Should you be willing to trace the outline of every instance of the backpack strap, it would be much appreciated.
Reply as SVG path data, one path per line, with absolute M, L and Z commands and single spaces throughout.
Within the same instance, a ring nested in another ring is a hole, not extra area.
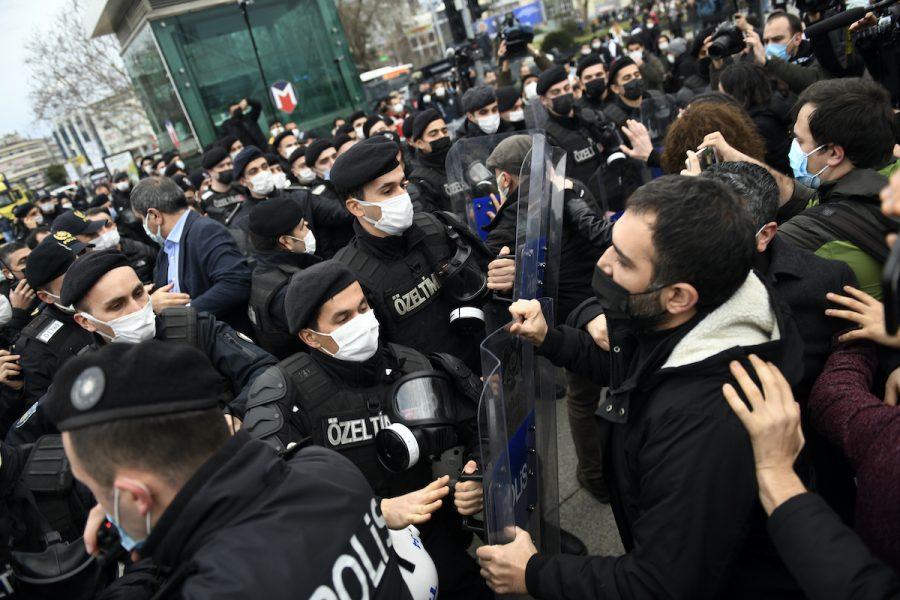
M 380 261 L 351 245 L 346 245 L 335 254 L 334 259 L 340 261 L 353 271 L 365 289 L 372 290 L 378 289 L 381 274 L 383 267 Z
M 884 241 L 886 234 L 896 229 L 896 224 L 886 217 L 874 206 L 858 203 L 860 207 L 867 211 L 869 215 L 876 217 L 874 221 L 861 214 L 859 209 L 840 202 L 821 204 L 808 210 L 819 216 L 819 222 L 837 236 L 842 239 L 846 239 L 881 264 L 886 262 L 890 250 Z

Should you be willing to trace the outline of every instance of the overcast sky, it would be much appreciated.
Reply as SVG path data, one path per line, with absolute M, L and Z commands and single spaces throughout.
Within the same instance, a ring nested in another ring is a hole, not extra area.
M 0 80 L 2 87 L 0 94 L 0 135 L 17 131 L 23 135 L 32 136 L 48 135 L 51 128 L 46 124 L 35 124 L 28 100 L 28 72 L 24 63 L 25 53 L 24 45 L 33 30 L 43 28 L 68 0 L 0 0 Z

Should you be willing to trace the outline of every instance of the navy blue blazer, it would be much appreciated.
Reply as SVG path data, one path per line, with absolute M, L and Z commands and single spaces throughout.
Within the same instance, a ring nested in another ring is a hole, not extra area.
M 178 280 L 181 292 L 191 295 L 191 306 L 199 311 L 208 312 L 243 332 L 248 322 L 246 315 L 251 286 L 251 272 L 234 239 L 225 226 L 210 218 L 201 216 L 191 209 L 184 225 L 179 250 Z M 163 249 L 159 251 L 154 274 L 156 288 L 168 285 L 168 256 Z

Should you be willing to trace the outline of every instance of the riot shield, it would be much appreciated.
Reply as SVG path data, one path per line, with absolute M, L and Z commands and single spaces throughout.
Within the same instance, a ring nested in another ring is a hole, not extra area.
M 559 510 L 554 367 L 547 360 L 536 355 L 534 347 L 509 333 L 507 325 L 496 330 L 482 344 L 482 364 L 485 382 L 479 409 L 479 428 L 484 469 L 485 508 L 485 527 L 490 543 L 508 543 L 515 524 L 527 530 L 542 552 L 559 553 Z M 547 322 L 553 323 L 557 285 L 565 171 L 565 152 L 551 146 L 543 134 L 534 134 L 532 148 L 520 172 L 514 299 L 540 299 Z
M 469 224 L 470 228 L 483 240 L 487 238 L 487 232 L 483 228 L 490 223 L 491 217 L 486 213 L 495 211 L 489 195 L 498 193 L 495 174 L 486 167 L 486 162 L 492 151 L 503 139 L 521 132 L 510 132 L 495 135 L 461 139 L 455 142 L 448 153 L 445 164 L 452 209 L 455 214 Z
M 676 104 L 667 95 L 661 95 L 657 96 L 652 96 L 642 101 L 640 109 L 640 121 L 647 129 L 654 146 L 658 146 L 662 141 L 669 126 L 678 117 L 678 109 Z

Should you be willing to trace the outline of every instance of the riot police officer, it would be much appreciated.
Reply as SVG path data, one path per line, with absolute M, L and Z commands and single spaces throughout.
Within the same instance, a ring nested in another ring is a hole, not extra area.
M 356 219 L 353 225 L 356 236 L 335 257 L 354 271 L 383 327 L 384 341 L 404 343 L 423 353 L 446 352 L 463 359 L 472 369 L 479 370 L 478 346 L 484 335 L 483 315 L 480 309 L 488 294 L 484 270 L 489 257 L 488 252 L 468 228 L 446 213 L 414 213 L 403 170 L 399 163 L 397 145 L 378 135 L 355 145 L 337 160 L 332 170 L 332 179 L 348 210 Z
M 495 134 L 501 131 L 501 122 L 497 100 L 494 89 L 490 86 L 482 85 L 468 89 L 463 95 L 461 103 L 466 116 L 464 124 L 459 133 L 459 138 L 469 138 Z
M 240 419 L 243 415 L 251 384 L 264 370 L 275 363 L 275 359 L 229 326 L 212 315 L 189 307 L 169 308 L 156 317 L 146 290 L 123 254 L 110 250 L 90 253 L 72 263 L 59 295 L 74 310 L 72 318 L 90 344 L 101 347 L 109 343 L 134 344 L 154 338 L 173 344 L 186 344 L 200 349 L 229 384 L 232 398 L 228 405 L 229 413 Z M 40 403 L 35 405 L 36 411 L 26 415 L 11 431 L 7 440 L 16 443 L 27 443 L 50 431 Z M 157 374 L 157 385 L 163 387 L 169 375 L 152 365 L 144 366 Z
M 48 389 L 54 376 L 63 363 L 76 355 L 92 342 L 90 334 L 77 325 L 73 319 L 74 307 L 61 301 L 61 292 L 66 272 L 78 256 L 88 247 L 68 232 L 60 231 L 49 236 L 31 252 L 26 262 L 25 273 L 26 280 L 44 305 L 38 313 L 22 331 L 13 348 L 13 353 L 21 356 L 19 361 L 25 383 L 21 398 L 24 409 L 32 406 Z
M 428 585 L 412 594 L 398 556 L 402 552 L 365 479 L 351 463 L 334 452 L 311 446 L 281 457 L 263 443 L 240 431 L 232 436 L 219 407 L 230 399 L 227 389 L 203 353 L 194 348 L 150 341 L 121 348 L 108 347 L 79 357 L 60 373 L 47 410 L 61 431 L 63 444 L 74 475 L 98 498 L 86 528 L 84 546 L 97 553 L 96 532 L 106 514 L 109 529 L 117 530 L 121 545 L 157 567 L 159 580 L 138 591 L 137 598 L 250 595 L 271 600 L 342 597 L 409 600 L 427 597 Z M 136 598 L 135 589 L 122 589 L 123 597 Z M 159 382 L 161 372 L 172 384 Z
M 475 409 L 481 381 L 456 358 L 432 355 L 435 363 L 411 348 L 379 341 L 379 323 L 353 273 L 344 265 L 331 259 L 295 274 L 288 287 L 286 309 L 290 330 L 310 348 L 309 353 L 295 354 L 261 376 L 251 391 L 245 423 L 246 430 L 281 450 L 300 438 L 311 437 L 314 443 L 342 453 L 362 471 L 380 498 L 385 519 L 403 526 L 410 522 L 420 528 L 423 541 L 437 568 L 441 598 L 492 598 L 478 577 L 478 567 L 466 553 L 472 534 L 462 529 L 459 515 L 448 502 L 439 502 L 449 491 L 447 474 L 434 479 L 430 456 L 439 456 L 459 444 L 454 476 L 462 466 L 462 458 L 475 447 Z M 458 482 L 456 508 L 467 515 L 481 510 L 481 487 L 476 482 Z M 416 436 L 406 425 L 415 414 L 429 423 Z M 384 437 L 418 440 L 405 443 L 405 453 L 384 442 Z M 424 407 L 440 407 L 443 418 Z M 474 472 L 475 461 L 466 464 L 467 472 Z
M 232 186 L 234 175 L 232 158 L 226 149 L 220 146 L 213 146 L 202 155 L 202 167 L 210 174 L 210 189 L 200 196 L 200 207 L 204 214 L 227 226 L 231 224 L 241 204 L 247 199 L 247 195 Z
M 249 314 L 257 342 L 265 349 L 280 359 L 305 349 L 305 345 L 289 333 L 284 309 L 287 284 L 292 274 L 318 263 L 321 259 L 316 256 L 316 238 L 310 227 L 306 206 L 289 198 L 273 198 L 255 207 L 251 212 L 249 222 L 252 243 L 255 249 L 256 265 L 253 272 L 249 310 Z
M 445 162 L 451 143 L 447 126 L 444 120 L 434 108 L 418 113 L 413 122 L 411 138 L 415 153 L 409 178 L 409 185 L 418 188 L 417 197 L 424 212 L 431 212 L 438 210 L 452 210 L 451 201 L 451 191 L 448 183 Z
M 606 65 L 599 54 L 591 53 L 581 59 L 578 63 L 576 73 L 582 84 L 584 91 L 581 97 L 576 100 L 576 106 L 583 108 L 588 108 L 595 111 L 602 111 L 608 102 L 610 94 L 607 83 Z

